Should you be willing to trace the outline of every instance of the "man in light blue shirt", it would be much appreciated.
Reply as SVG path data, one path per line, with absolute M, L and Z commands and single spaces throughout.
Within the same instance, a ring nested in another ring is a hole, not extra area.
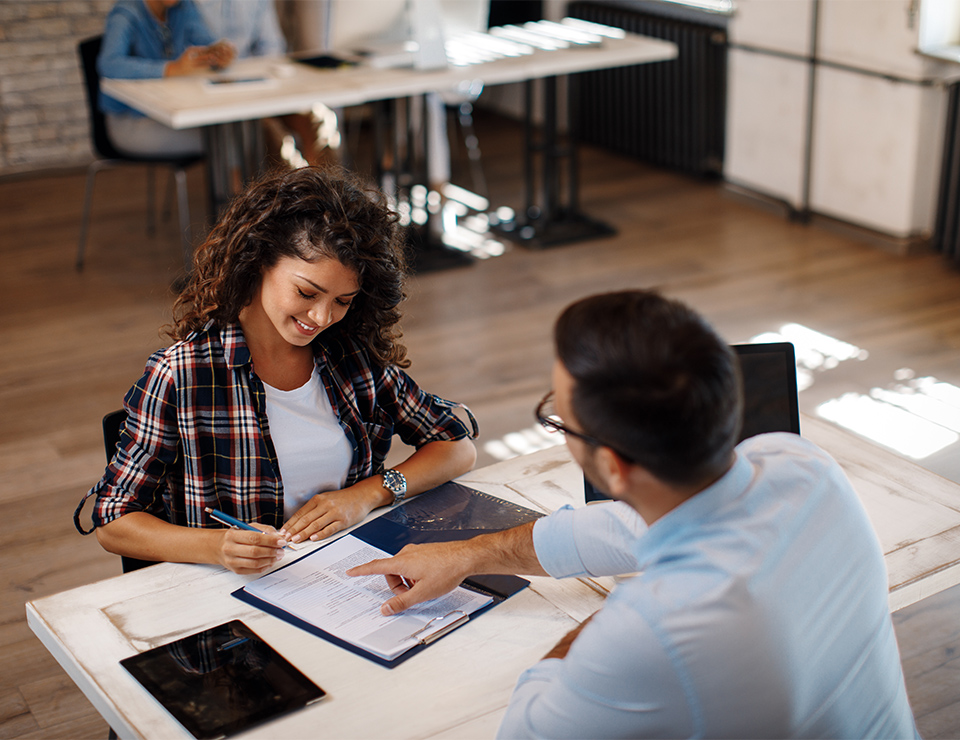
M 230 43 L 240 59 L 252 57 L 280 57 L 286 54 L 288 45 L 281 29 L 274 0 L 195 0 L 201 15 L 213 35 Z M 335 113 L 321 104 L 316 104 L 312 110 L 263 119 L 263 131 L 269 156 L 278 164 L 284 161 L 289 165 L 298 166 L 302 164 L 325 165 L 337 161 L 340 139 Z M 289 135 L 295 143 L 296 153 L 284 142 Z
M 280 27 L 273 0 L 194 0 L 210 32 L 217 38 L 226 40 L 233 46 L 239 59 L 262 56 L 277 56 L 287 53 L 287 44 Z
M 564 638 L 543 660 L 520 677 L 500 728 L 501 737 L 715 737 L 918 738 L 908 700 L 888 606 L 886 571 L 880 546 L 861 504 L 836 462 L 815 446 L 791 434 L 760 435 L 737 445 L 742 403 L 736 360 L 729 348 L 699 316 L 681 304 L 647 291 L 630 291 L 586 298 L 570 306 L 557 321 L 553 389 L 537 410 L 545 426 L 566 433 L 568 448 L 591 482 L 617 500 L 574 510 L 568 507 L 528 525 L 463 542 L 409 547 L 396 556 L 354 568 L 353 575 L 385 574 L 395 595 L 382 606 L 387 615 L 448 591 L 471 573 L 520 573 L 561 577 L 634 573 L 613 592 L 602 609 Z

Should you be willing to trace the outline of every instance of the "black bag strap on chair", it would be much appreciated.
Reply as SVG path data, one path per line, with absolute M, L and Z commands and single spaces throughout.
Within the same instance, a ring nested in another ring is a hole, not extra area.
M 107 461 L 109 462 L 115 453 L 120 440 L 120 434 L 127 416 L 126 412 L 122 409 L 111 412 L 104 416 L 102 421 L 103 439 Z M 121 555 L 122 572 L 126 573 L 156 564 L 154 561 L 148 561 Z M 79 507 L 74 519 L 79 520 Z

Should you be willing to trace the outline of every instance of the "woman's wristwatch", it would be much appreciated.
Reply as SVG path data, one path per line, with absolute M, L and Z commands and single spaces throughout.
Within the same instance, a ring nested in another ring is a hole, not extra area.
M 383 472 L 383 487 L 393 495 L 392 505 L 396 505 L 400 503 L 405 499 L 407 491 L 407 482 L 405 476 L 395 469 L 390 469 Z

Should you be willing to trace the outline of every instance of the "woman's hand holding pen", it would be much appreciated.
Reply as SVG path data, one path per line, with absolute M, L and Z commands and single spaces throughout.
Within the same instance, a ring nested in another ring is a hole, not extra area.
M 253 524 L 260 532 L 232 528 L 219 530 L 220 538 L 217 553 L 217 560 L 221 565 L 238 574 L 251 574 L 260 573 L 272 567 L 283 558 L 286 542 L 279 532 L 272 527 L 260 524 Z

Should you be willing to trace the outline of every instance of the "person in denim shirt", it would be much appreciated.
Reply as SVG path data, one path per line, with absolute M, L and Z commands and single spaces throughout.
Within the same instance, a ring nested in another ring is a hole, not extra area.
M 213 37 L 192 0 L 118 0 L 107 15 L 97 67 L 100 78 L 127 79 L 151 79 L 184 75 L 227 66 L 236 56 L 232 46 Z M 120 150 L 135 155 L 187 155 L 202 153 L 203 147 L 199 128 L 176 130 L 155 121 L 106 94 L 99 93 L 99 108 L 106 116 L 107 128 L 114 146 Z
M 127 416 L 118 447 L 101 480 L 84 497 L 94 496 L 93 524 L 99 541 L 110 552 L 139 559 L 220 564 L 238 573 L 262 572 L 282 557 L 285 544 L 324 538 L 360 521 L 374 509 L 420 493 L 468 471 L 475 461 L 476 422 L 466 408 L 423 391 L 404 370 L 410 364 L 398 330 L 406 263 L 394 213 L 379 193 L 368 191 L 346 172 L 304 168 L 264 176 L 238 196 L 197 252 L 189 283 L 176 301 L 170 335 L 176 343 L 153 354 L 142 377 L 124 397 Z M 262 532 L 223 529 L 206 510 L 210 507 L 257 526 Z M 394 435 L 416 451 L 389 471 L 383 468 Z M 470 419 L 471 429 L 453 412 L 459 406 Z

